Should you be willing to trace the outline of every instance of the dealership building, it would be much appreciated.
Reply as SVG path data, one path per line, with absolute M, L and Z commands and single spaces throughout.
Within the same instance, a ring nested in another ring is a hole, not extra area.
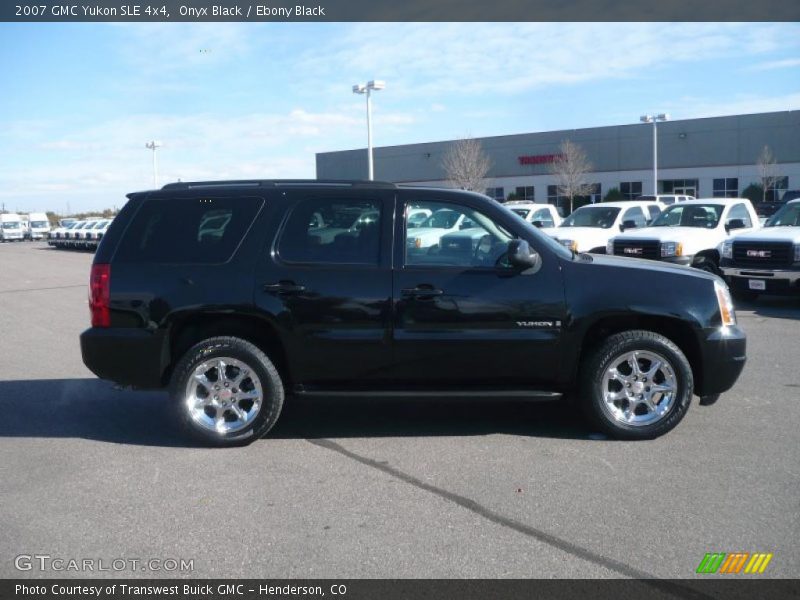
M 800 189 L 800 110 L 658 122 L 658 192 L 687 194 L 699 197 L 737 197 L 751 182 L 761 182 L 757 161 L 765 145 L 769 146 L 775 158 L 775 191 L 769 195 L 780 196 L 785 189 Z M 506 199 L 512 194 L 521 199 L 561 204 L 552 165 L 562 141 L 569 140 L 582 148 L 592 166 L 586 182 L 593 185 L 592 201 L 598 201 L 612 188 L 617 188 L 628 199 L 653 192 L 653 124 L 636 123 L 622 125 L 477 138 L 492 163 L 486 181 L 487 194 L 499 200 Z M 442 165 L 444 156 L 453 144 L 453 140 L 374 148 L 374 179 L 398 183 L 449 186 Z M 362 148 L 316 154 L 317 177 L 323 179 L 365 179 L 367 171 L 367 151 Z

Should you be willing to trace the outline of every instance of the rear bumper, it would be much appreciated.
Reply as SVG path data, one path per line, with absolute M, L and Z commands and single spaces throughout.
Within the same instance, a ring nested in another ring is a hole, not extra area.
M 703 369 L 703 376 L 695 387 L 695 393 L 700 396 L 719 394 L 727 391 L 733 387 L 740 375 L 745 365 L 746 359 L 746 335 L 738 326 L 718 328 L 707 334 L 701 346 Z
M 162 378 L 169 361 L 169 351 L 166 336 L 160 331 L 152 332 L 140 329 L 106 328 L 90 328 L 81 334 L 80 339 L 82 358 L 85 365 L 98 377 L 123 385 L 146 389 L 156 389 L 163 388 Z

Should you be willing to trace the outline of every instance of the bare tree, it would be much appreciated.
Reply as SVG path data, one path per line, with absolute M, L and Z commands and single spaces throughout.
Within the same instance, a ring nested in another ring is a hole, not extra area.
M 443 158 L 442 165 L 447 178 L 454 187 L 466 190 L 483 192 L 485 188 L 485 178 L 491 166 L 491 161 L 483 151 L 481 143 L 471 137 L 453 142 Z
M 593 166 L 580 146 L 568 140 L 564 140 L 560 145 L 558 153 L 551 164 L 551 173 L 555 176 L 559 195 L 568 198 L 570 212 L 572 212 L 574 199 L 577 197 L 591 195 L 594 191 L 594 186 L 587 181 L 587 174 L 593 170 Z
M 762 187 L 762 202 L 766 202 L 766 194 L 768 190 L 773 188 L 780 178 L 777 174 L 777 166 L 775 157 L 768 145 L 765 145 L 762 150 L 757 160 L 756 165 L 761 179 Z

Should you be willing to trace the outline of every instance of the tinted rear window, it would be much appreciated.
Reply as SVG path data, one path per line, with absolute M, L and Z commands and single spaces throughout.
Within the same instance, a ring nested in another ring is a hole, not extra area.
M 264 202 L 261 198 L 245 197 L 212 198 L 184 198 L 157 200 L 146 200 L 136 214 L 126 231 L 115 256 L 115 261 L 128 262 L 185 263 L 221 263 L 230 259 Z

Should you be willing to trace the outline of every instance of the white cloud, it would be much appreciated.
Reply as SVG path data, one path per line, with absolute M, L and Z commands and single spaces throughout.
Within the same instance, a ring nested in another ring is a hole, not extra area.
M 755 70 L 760 71 L 800 67 L 800 57 L 795 59 L 786 59 L 774 61 L 770 61 L 758 64 L 751 67 L 751 70 Z
M 361 138 L 364 128 L 363 111 L 353 114 L 338 112 L 315 112 L 300 107 L 285 113 L 255 113 L 223 117 L 208 113 L 172 116 L 154 114 L 134 115 L 101 122 L 75 130 L 60 138 L 47 139 L 48 129 L 40 123 L 37 130 L 40 137 L 35 146 L 37 161 L 23 167 L 9 164 L 0 167 L 0 180 L 4 181 L 0 196 L 8 199 L 40 196 L 45 193 L 105 196 L 116 199 L 133 190 L 151 187 L 152 177 L 151 156 L 144 146 L 146 139 L 159 139 L 164 143 L 158 153 L 160 182 L 181 180 L 276 178 L 313 178 L 315 174 L 315 153 L 346 145 L 355 130 Z M 411 114 L 379 111 L 375 116 L 376 123 L 386 128 L 404 128 L 416 122 Z M 60 125 L 54 122 L 51 127 L 55 129 Z
M 732 94 L 728 100 L 722 101 L 708 101 L 707 99 L 690 96 L 683 96 L 666 104 L 666 109 L 676 118 L 684 119 L 768 112 L 774 112 L 800 109 L 800 92 L 791 94 L 779 95 Z
M 785 25 L 720 23 L 561 23 L 556 25 L 543 23 L 444 23 L 365 23 L 354 26 L 342 36 L 307 51 L 300 61 L 300 70 L 321 81 L 327 81 L 331 93 L 339 89 L 343 82 L 374 76 L 388 80 L 387 92 L 399 97 L 487 93 L 499 95 L 516 94 L 553 85 L 633 77 L 679 62 L 694 62 L 722 57 L 753 56 L 778 48 L 787 33 Z

